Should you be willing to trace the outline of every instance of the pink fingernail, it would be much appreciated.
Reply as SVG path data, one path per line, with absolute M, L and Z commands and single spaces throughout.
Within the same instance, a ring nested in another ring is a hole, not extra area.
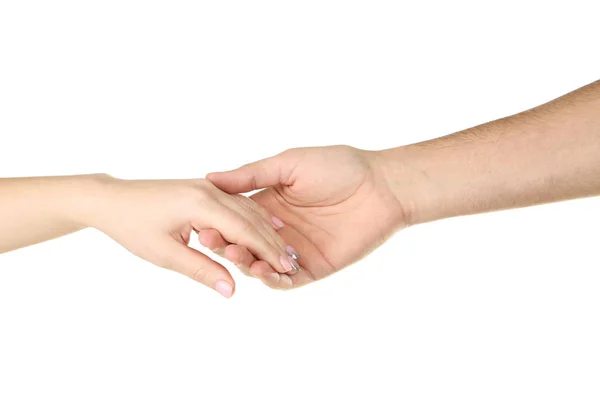
M 280 262 L 283 268 L 286 272 L 289 272 L 293 270 L 292 264 L 290 262 L 286 257 L 282 256 L 280 258 Z
M 231 284 L 225 281 L 221 280 L 220 280 L 216 282 L 215 286 L 215 290 L 219 293 L 226 298 L 231 298 L 233 293 L 233 288 Z
M 299 253 L 291 246 L 288 245 L 286 248 L 286 252 L 295 260 L 298 260 L 300 257 Z
M 272 222 L 275 227 L 280 229 L 284 227 L 286 225 L 280 219 L 275 216 L 272 216 L 271 219 Z

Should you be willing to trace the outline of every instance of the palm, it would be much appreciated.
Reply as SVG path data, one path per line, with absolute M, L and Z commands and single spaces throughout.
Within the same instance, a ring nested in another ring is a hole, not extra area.
M 281 233 L 285 241 L 297 249 L 302 256 L 301 263 L 305 272 L 294 279 L 296 284 L 302 284 L 325 277 L 358 260 L 380 245 L 396 230 L 404 225 L 401 207 L 389 189 L 380 171 L 368 153 L 353 148 L 340 146 L 333 148 L 302 150 L 289 178 L 290 185 L 281 185 L 264 190 L 252 196 L 253 199 L 286 223 L 286 228 Z

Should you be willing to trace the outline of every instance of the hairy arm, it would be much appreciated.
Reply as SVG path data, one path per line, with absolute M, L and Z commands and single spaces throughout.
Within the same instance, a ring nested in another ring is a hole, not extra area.
M 600 80 L 543 105 L 518 114 L 433 140 L 379 152 L 379 159 L 392 190 L 406 210 L 407 224 L 415 224 L 450 217 L 533 205 L 590 196 L 600 195 Z
M 215 232 L 205 235 L 203 244 L 211 248 L 226 248 L 225 256 L 231 261 L 249 268 L 250 272 L 271 287 L 281 289 L 295 288 L 325 277 L 359 260 L 397 231 L 411 225 L 451 217 L 525 206 L 589 196 L 600 195 L 600 80 L 535 109 L 433 140 L 382 151 L 367 151 L 345 146 L 290 149 L 278 155 L 246 165 L 231 171 L 210 174 L 206 177 L 225 192 L 240 193 L 267 187 L 251 197 L 286 223 L 280 233 L 285 240 L 302 254 L 302 271 L 294 276 L 277 274 L 245 249 L 230 243 Z

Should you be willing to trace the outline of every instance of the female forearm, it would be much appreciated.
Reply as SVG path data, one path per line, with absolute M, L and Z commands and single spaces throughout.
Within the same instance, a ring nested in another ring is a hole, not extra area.
M 0 179 L 0 253 L 48 240 L 74 232 L 86 227 L 82 218 L 83 206 L 91 204 L 90 199 L 94 199 L 94 193 L 99 175 L 82 176 Z
M 392 188 L 406 211 L 410 225 L 449 217 L 526 206 L 581 197 L 600 195 L 600 80 L 583 88 L 534 109 L 434 140 L 384 151 L 380 155 L 381 163 Z

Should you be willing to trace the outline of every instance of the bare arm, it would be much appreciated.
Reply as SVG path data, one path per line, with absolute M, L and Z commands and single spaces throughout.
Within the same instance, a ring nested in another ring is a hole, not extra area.
M 236 245 L 229 245 L 227 254 L 236 254 L 237 265 L 248 265 L 252 273 L 272 288 L 287 289 L 301 286 L 329 275 L 355 262 L 380 245 L 395 232 L 411 225 L 450 217 L 532 205 L 589 196 L 600 195 L 600 80 L 535 109 L 433 140 L 387 150 L 371 152 L 345 146 L 291 149 L 273 157 L 252 163 L 232 171 L 210 174 L 206 177 L 220 188 L 230 193 L 246 192 L 265 187 L 269 188 L 253 195 L 254 199 L 286 223 L 280 233 L 284 239 L 301 253 L 302 272 L 291 277 L 277 274 L 261 261 L 256 261 L 248 251 Z M 213 230 L 211 239 L 204 242 L 210 248 L 221 248 L 229 244 Z
M 280 228 L 272 223 L 267 212 L 245 197 L 227 195 L 205 180 L 124 181 L 105 175 L 0 179 L 0 253 L 48 240 L 89 227 L 97 228 L 138 256 L 162 267 L 172 269 L 209 286 L 227 297 L 233 295 L 234 280 L 224 267 L 197 251 L 187 246 L 193 231 L 216 229 L 232 242 L 243 244 L 281 273 L 293 273 L 286 246 L 275 230 Z
M 596 195 L 600 195 L 600 80 L 589 85 L 531 110 L 433 140 L 380 152 L 381 163 L 394 193 L 407 211 L 407 224 L 415 224 L 443 218 L 532 205 Z
M 89 204 L 94 197 L 95 186 L 94 181 L 98 177 L 90 176 L 72 177 L 28 178 L 0 179 L 0 253 L 48 240 L 74 232 L 84 228 L 82 204 Z

